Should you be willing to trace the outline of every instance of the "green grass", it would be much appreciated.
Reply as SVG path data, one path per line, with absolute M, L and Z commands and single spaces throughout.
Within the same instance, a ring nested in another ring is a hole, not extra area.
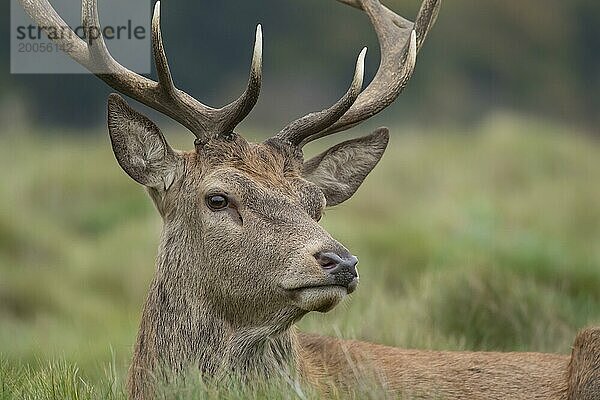
M 577 329 L 600 323 L 600 144 L 593 138 L 571 132 L 568 128 L 499 114 L 469 132 L 446 128 L 427 132 L 404 127 L 394 128 L 390 150 L 353 200 L 328 212 L 322 224 L 360 257 L 361 285 L 354 295 L 331 313 L 310 315 L 300 323 L 302 330 L 412 348 L 540 351 L 568 353 Z M 0 139 L 0 399 L 123 399 L 123 384 L 142 305 L 151 276 L 161 223 L 144 191 L 126 177 L 115 162 L 105 135 L 83 139 L 56 135 L 42 137 L 33 132 L 11 132 Z M 286 383 L 245 389 L 232 385 L 187 384 L 163 389 L 163 398 L 283 398 L 312 397 Z M 187 148 L 192 143 L 188 136 L 169 135 L 173 142 Z

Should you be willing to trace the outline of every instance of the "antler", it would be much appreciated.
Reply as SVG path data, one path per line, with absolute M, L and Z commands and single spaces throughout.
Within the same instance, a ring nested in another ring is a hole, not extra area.
M 335 104 L 329 108 L 319 112 L 309 114 L 291 123 L 277 134 L 275 138 L 295 144 L 299 144 L 304 138 L 318 133 L 332 125 L 337 121 L 347 112 L 357 99 L 362 89 L 364 74 L 364 63 L 367 50 L 365 47 L 359 55 L 352 84 L 344 96 Z
M 424 0 L 414 23 L 398 15 L 381 4 L 379 0 L 337 0 L 343 3 L 363 10 L 368 16 L 375 29 L 380 44 L 381 54 L 381 63 L 373 80 L 365 90 L 349 105 L 344 101 L 348 94 L 331 108 L 318 113 L 310 114 L 293 122 L 274 137 L 300 147 L 316 139 L 349 129 L 368 119 L 386 108 L 399 96 L 411 77 L 415 66 L 416 56 L 435 21 L 441 4 L 441 0 Z M 340 103 L 347 104 L 347 109 L 339 115 Z M 338 115 L 338 119 L 331 121 Z
M 101 33 L 97 4 L 97 0 L 82 0 L 82 25 L 90 40 L 84 41 L 74 33 L 53 40 L 62 46 L 71 58 L 104 81 L 116 90 L 172 118 L 186 127 L 197 137 L 196 144 L 204 144 L 214 136 L 229 134 L 249 113 L 257 102 L 262 82 L 262 34 L 261 25 L 257 27 L 250 77 L 245 92 L 235 101 L 221 108 L 216 109 L 203 104 L 191 96 L 175 87 L 169 67 L 162 40 L 160 24 L 160 1 L 156 2 L 152 23 L 152 35 L 153 51 L 158 77 L 158 83 L 124 67 L 113 58 L 108 50 Z M 36 23 L 47 31 L 54 29 L 63 29 L 68 26 L 47 0 L 19 0 L 25 10 Z M 99 33 L 99 39 L 94 39 L 88 34 L 93 31 Z

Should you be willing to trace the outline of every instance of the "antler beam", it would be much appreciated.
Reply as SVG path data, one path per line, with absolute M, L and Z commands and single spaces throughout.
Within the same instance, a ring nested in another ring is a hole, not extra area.
M 441 4 L 441 0 L 424 0 L 414 23 L 398 15 L 381 4 L 379 0 L 337 0 L 343 3 L 362 10 L 367 14 L 376 32 L 379 41 L 381 52 L 381 62 L 378 70 L 373 80 L 368 86 L 356 99 L 349 109 L 337 120 L 330 124 L 323 117 L 331 114 L 326 112 L 310 114 L 298 120 L 279 133 L 276 138 L 301 147 L 310 142 L 319 138 L 352 128 L 380 112 L 396 100 L 407 84 L 413 74 L 417 55 L 429 31 L 434 24 Z M 313 129 L 307 129 L 306 126 L 323 126 L 328 125 L 317 132 Z
M 247 116 L 257 102 L 262 82 L 262 34 L 261 25 L 257 27 L 250 77 L 245 91 L 237 100 L 221 108 L 213 108 L 203 104 L 188 94 L 176 88 L 172 78 L 163 44 L 160 23 L 160 0 L 155 5 L 152 23 L 152 34 L 153 52 L 159 80 L 156 82 L 132 71 L 119 64 L 111 55 L 102 36 L 97 39 L 84 41 L 75 34 L 53 40 L 68 50 L 67 54 L 75 61 L 104 81 L 114 89 L 170 117 L 188 128 L 197 137 L 197 144 L 204 144 L 212 137 L 231 133 L 236 126 Z M 47 30 L 64 28 L 68 26 L 47 0 L 19 0 L 24 9 L 37 24 Z M 82 22 L 85 32 L 101 32 L 98 13 L 97 0 L 82 0 Z

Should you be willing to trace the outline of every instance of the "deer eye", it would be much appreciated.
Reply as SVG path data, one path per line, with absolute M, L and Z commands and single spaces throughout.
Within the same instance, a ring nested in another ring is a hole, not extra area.
M 206 197 L 206 202 L 208 206 L 208 207 L 214 211 L 225 209 L 229 204 L 229 202 L 226 196 L 222 195 L 210 195 Z

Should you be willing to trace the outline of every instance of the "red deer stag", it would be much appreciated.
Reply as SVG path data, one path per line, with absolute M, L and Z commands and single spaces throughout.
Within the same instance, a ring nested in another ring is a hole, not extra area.
M 217 110 L 202 103 L 175 87 L 161 39 L 159 2 L 155 9 L 152 25 L 153 47 L 158 83 L 128 70 L 112 58 L 102 38 L 87 43 L 77 37 L 56 39 L 67 49 L 69 56 L 120 92 L 178 121 L 196 136 L 194 151 L 173 151 L 154 122 L 129 107 L 116 93 L 108 99 L 108 127 L 116 161 L 131 178 L 146 187 L 164 221 L 155 274 L 144 308 L 128 382 L 131 399 L 152 398 L 152 378 L 159 367 L 179 371 L 194 365 L 204 374 L 215 378 L 232 372 L 244 377 L 278 375 L 284 370 L 325 391 L 334 387 L 351 388 L 359 384 L 356 367 L 373 371 L 388 391 L 419 397 L 457 399 L 600 399 L 600 330 L 587 330 L 578 336 L 571 356 L 530 353 L 488 353 L 413 351 L 299 333 L 293 325 L 310 311 L 328 312 L 358 286 L 357 258 L 318 225 L 323 208 L 337 205 L 350 198 L 383 155 L 388 142 L 388 130 L 381 128 L 368 136 L 340 143 L 306 162 L 301 148 L 310 141 L 354 127 L 387 107 L 399 96 L 413 72 L 417 55 L 438 13 L 441 0 L 424 0 L 413 24 L 382 5 L 378 0 L 338 0 L 365 12 L 374 27 L 381 45 L 381 64 L 372 82 L 362 91 L 365 50 L 360 53 L 350 88 L 338 102 L 326 109 L 300 118 L 263 143 L 250 143 L 233 131 L 255 106 L 261 86 L 262 34 L 258 26 L 249 81 L 245 92 L 235 101 Z M 20 0 L 27 13 L 42 27 L 67 26 L 47 0 Z M 96 0 L 83 0 L 83 27 L 100 29 Z

